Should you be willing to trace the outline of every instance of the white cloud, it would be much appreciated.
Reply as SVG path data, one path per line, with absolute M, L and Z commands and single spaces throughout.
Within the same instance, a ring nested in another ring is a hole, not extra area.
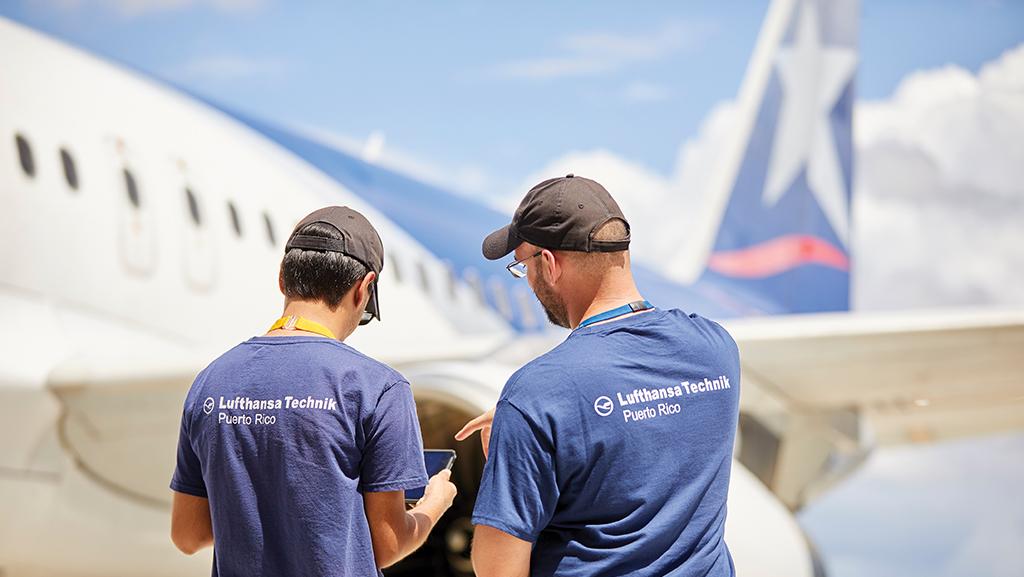
M 668 88 L 663 85 L 645 82 L 635 82 L 628 85 L 624 91 L 623 95 L 627 100 L 637 102 L 655 102 L 666 101 L 671 97 L 671 93 Z
M 264 8 L 268 0 L 49 0 L 49 4 L 60 11 L 76 11 L 83 8 L 95 7 L 110 11 L 128 19 L 146 15 L 178 11 L 193 7 L 208 7 L 220 12 L 231 13 L 244 13 L 251 12 Z
M 860 146 L 871 146 L 889 140 L 923 151 L 934 160 L 949 184 L 974 186 L 990 192 L 1017 197 L 1024 191 L 1024 184 L 1019 177 L 1020 158 L 1024 158 L 1024 140 L 1020 136 L 1020 127 L 1024 125 L 1024 45 L 982 68 L 977 76 L 954 66 L 913 74 L 903 81 L 891 99 L 879 102 L 865 102 L 858 108 L 857 139 Z
M 559 43 L 560 54 L 556 56 L 511 61 L 498 65 L 493 71 L 499 76 L 514 78 L 545 79 L 575 76 L 594 76 L 611 73 L 631 64 L 661 59 L 680 50 L 700 44 L 713 30 L 712 26 L 704 22 L 692 23 L 671 22 L 652 32 L 634 35 L 603 33 L 583 33 L 570 35 Z
M 466 165 L 451 167 L 432 161 L 426 160 L 408 152 L 385 144 L 385 135 L 379 131 L 372 132 L 365 140 L 356 138 L 314 126 L 301 125 L 292 127 L 295 131 L 307 137 L 344 152 L 435 186 L 466 196 L 479 197 L 481 191 L 494 187 L 486 171 L 476 165 Z M 491 198 L 478 198 L 483 202 L 495 202 L 501 207 L 501 203 Z
M 102 4 L 122 16 L 129 18 L 151 13 L 159 13 L 176 11 L 191 6 L 194 0 L 105 0 Z
M 617 63 L 596 58 L 580 56 L 548 58 L 530 60 L 516 61 L 503 64 L 496 69 L 497 75 L 515 78 L 530 78 L 535 79 L 554 78 L 572 76 L 592 76 L 608 72 L 618 67 Z
M 287 71 L 287 63 L 281 58 L 262 58 L 225 54 L 195 58 L 165 71 L 167 77 L 183 81 L 196 81 L 222 83 L 254 78 L 278 79 Z
M 1024 304 L 1024 296 L 1018 288 L 1024 284 L 1024 70 L 1024 44 L 983 67 L 977 76 L 956 66 L 916 73 L 904 80 L 890 100 L 861 103 L 856 110 L 855 135 L 858 150 L 855 212 L 854 297 L 858 309 L 887 309 L 942 305 L 992 304 Z

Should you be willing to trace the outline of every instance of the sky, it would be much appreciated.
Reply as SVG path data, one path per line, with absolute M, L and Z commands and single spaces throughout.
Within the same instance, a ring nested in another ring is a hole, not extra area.
M 324 136 L 358 151 L 370 142 L 381 162 L 485 202 L 507 206 L 543 177 L 571 171 L 623 186 L 641 186 L 654 195 L 686 194 L 698 204 L 702 170 L 731 131 L 732 107 L 768 3 L 736 0 L 644 3 L 601 2 L 427 3 L 282 2 L 271 0 L 10 0 L 0 3 L 0 14 L 227 106 Z M 1007 0 L 863 0 L 854 134 L 856 150 L 853 298 L 857 310 L 888 310 L 923 307 L 1024 305 L 1024 23 L 1024 2 Z M 878 450 L 861 470 L 799 516 L 836 576 L 995 576 L 1024 574 L 1024 501 L 1014 497 L 1024 481 L 1024 434 L 927 446 Z M 642 221 L 662 216 L 627 198 L 622 208 Z
M 443 9 L 432 3 L 275 2 L 270 0 L 41 0 L 25 2 L 7 0 L 0 13 L 238 109 L 289 124 L 312 126 L 363 141 L 378 130 L 387 144 L 435 168 L 439 178 L 467 192 L 505 195 L 521 186 L 521 178 L 571 150 L 607 149 L 664 174 L 672 172 L 681 143 L 695 135 L 713 105 L 736 94 L 768 3 L 748 0 L 644 3 L 588 2 L 443 3 Z M 868 0 L 864 5 L 862 64 L 858 81 L 863 99 L 889 95 L 908 72 L 953 62 L 973 71 L 1023 39 L 1024 6 L 1021 2 Z

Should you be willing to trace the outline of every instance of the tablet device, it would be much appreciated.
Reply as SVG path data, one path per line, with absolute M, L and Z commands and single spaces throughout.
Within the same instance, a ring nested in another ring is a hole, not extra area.
M 423 450 L 424 462 L 428 478 L 433 476 L 446 469 L 451 469 L 456 458 L 456 452 L 453 450 Z M 406 503 L 414 503 L 423 497 L 424 493 L 425 487 L 405 490 L 405 499 Z

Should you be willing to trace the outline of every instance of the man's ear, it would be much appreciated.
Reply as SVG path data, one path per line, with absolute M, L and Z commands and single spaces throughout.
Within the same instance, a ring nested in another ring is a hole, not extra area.
M 283 270 L 279 270 L 279 289 L 282 294 L 286 296 L 285 291 L 285 287 L 283 275 Z
M 360 312 L 364 308 L 369 298 L 370 286 L 377 277 L 376 273 L 371 271 L 358 283 L 355 285 L 353 293 L 355 307 L 361 307 Z
M 544 248 L 538 258 L 544 261 L 544 264 L 541 268 L 540 272 L 549 285 L 554 285 L 563 273 L 562 264 L 553 252 Z

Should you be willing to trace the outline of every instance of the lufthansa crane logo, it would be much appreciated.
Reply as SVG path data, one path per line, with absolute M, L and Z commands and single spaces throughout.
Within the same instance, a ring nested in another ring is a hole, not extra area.
M 215 404 L 215 400 L 211 397 L 207 397 L 204 402 L 203 406 L 203 410 L 205 414 L 209 415 L 213 411 Z
M 607 396 L 599 396 L 594 403 L 594 411 L 600 416 L 604 417 L 610 415 L 614 409 L 613 401 Z

